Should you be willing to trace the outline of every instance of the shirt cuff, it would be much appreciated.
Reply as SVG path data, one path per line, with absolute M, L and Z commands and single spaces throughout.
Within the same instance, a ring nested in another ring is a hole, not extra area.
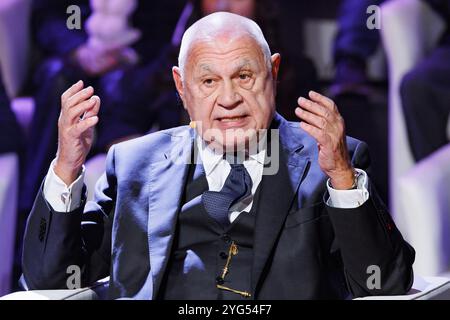
M 332 189 L 329 178 L 327 182 L 327 186 L 329 197 L 325 204 L 332 207 L 344 209 L 351 208 L 356 208 L 360 206 L 366 202 L 369 198 L 368 183 L 368 177 L 365 171 L 360 169 L 354 169 L 359 173 L 356 184 L 358 188 L 349 190 L 342 190 Z
M 55 160 L 53 160 L 51 164 L 44 182 L 43 193 L 46 200 L 56 212 L 69 212 L 73 211 L 79 207 L 81 203 L 82 192 L 84 184 L 85 167 L 83 165 L 81 174 L 69 187 L 58 177 L 54 171 Z

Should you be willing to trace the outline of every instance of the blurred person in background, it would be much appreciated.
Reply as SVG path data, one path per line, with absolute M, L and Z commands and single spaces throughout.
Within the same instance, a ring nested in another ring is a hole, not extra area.
M 338 30 L 334 42 L 333 54 L 336 73 L 332 84 L 330 88 L 330 93 L 333 97 L 337 97 L 347 95 L 367 96 L 369 92 L 367 70 L 367 61 L 376 51 L 380 42 L 380 35 L 378 29 L 369 29 L 367 26 L 367 20 L 369 16 L 366 9 L 373 4 L 379 6 L 385 0 L 342 0 L 338 15 Z
M 450 107 L 450 0 L 422 0 L 430 5 L 435 12 L 442 17 L 446 24 L 446 28 L 439 41 L 437 46 L 408 73 L 403 77 L 400 90 L 404 114 L 406 122 L 410 145 L 414 157 L 416 161 L 422 160 L 441 147 L 448 143 L 447 130 L 447 126 L 449 121 Z

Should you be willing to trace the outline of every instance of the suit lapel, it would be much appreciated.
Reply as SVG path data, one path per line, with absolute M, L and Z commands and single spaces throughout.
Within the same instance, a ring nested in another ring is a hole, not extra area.
M 148 188 L 149 198 L 148 238 L 150 261 L 150 270 L 153 280 L 153 299 L 157 296 L 161 282 L 169 257 L 176 226 L 177 216 L 180 208 L 183 191 L 186 182 L 193 144 L 193 133 L 191 129 L 185 136 L 178 137 L 173 137 L 174 142 L 171 146 L 171 150 L 165 154 L 166 159 L 155 163 L 151 164 L 150 176 Z
M 301 154 L 303 146 L 299 141 L 295 141 L 292 137 L 299 136 L 297 134 L 290 132 L 294 128 L 289 128 L 285 120 L 277 116 L 274 121 L 275 127 L 279 129 L 280 146 L 279 151 L 279 167 L 276 174 L 268 175 L 264 175 L 262 180 L 260 199 L 256 217 L 254 241 L 254 253 L 252 271 L 252 292 L 255 293 L 266 263 L 270 256 L 281 231 L 288 213 L 305 172 L 309 159 Z M 266 165 L 264 173 L 269 171 Z

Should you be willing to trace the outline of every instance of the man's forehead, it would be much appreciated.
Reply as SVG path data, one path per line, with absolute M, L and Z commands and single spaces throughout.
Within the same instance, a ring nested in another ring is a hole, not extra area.
M 256 60 L 252 60 L 244 57 L 238 57 L 237 59 L 224 65 L 219 66 L 213 61 L 207 61 L 196 63 L 194 61 L 194 72 L 198 74 L 202 74 L 215 73 L 219 72 L 220 70 L 224 68 L 228 70 L 232 73 L 236 71 L 245 69 L 257 71 L 259 68 L 259 64 Z
M 189 50 L 188 61 L 195 69 L 206 71 L 210 71 L 215 61 L 219 62 L 224 61 L 231 66 L 235 68 L 256 67 L 262 63 L 264 63 L 264 54 L 260 47 L 252 37 L 244 37 L 246 38 L 234 39 L 230 41 L 219 39 L 211 39 L 194 42 Z
M 230 63 L 230 65 L 236 68 L 241 68 L 252 67 L 257 62 L 253 59 L 250 59 L 245 57 L 240 56 Z M 201 62 L 196 65 L 198 69 L 200 69 L 206 71 L 211 71 L 213 66 L 213 65 L 209 63 L 207 61 L 205 62 Z

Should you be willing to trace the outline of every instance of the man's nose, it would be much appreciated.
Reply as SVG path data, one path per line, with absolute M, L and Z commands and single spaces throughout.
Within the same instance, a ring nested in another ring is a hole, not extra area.
M 232 108 L 236 106 L 242 102 L 242 97 L 236 90 L 231 82 L 227 83 L 224 83 L 222 90 L 217 100 L 219 105 L 225 108 Z

